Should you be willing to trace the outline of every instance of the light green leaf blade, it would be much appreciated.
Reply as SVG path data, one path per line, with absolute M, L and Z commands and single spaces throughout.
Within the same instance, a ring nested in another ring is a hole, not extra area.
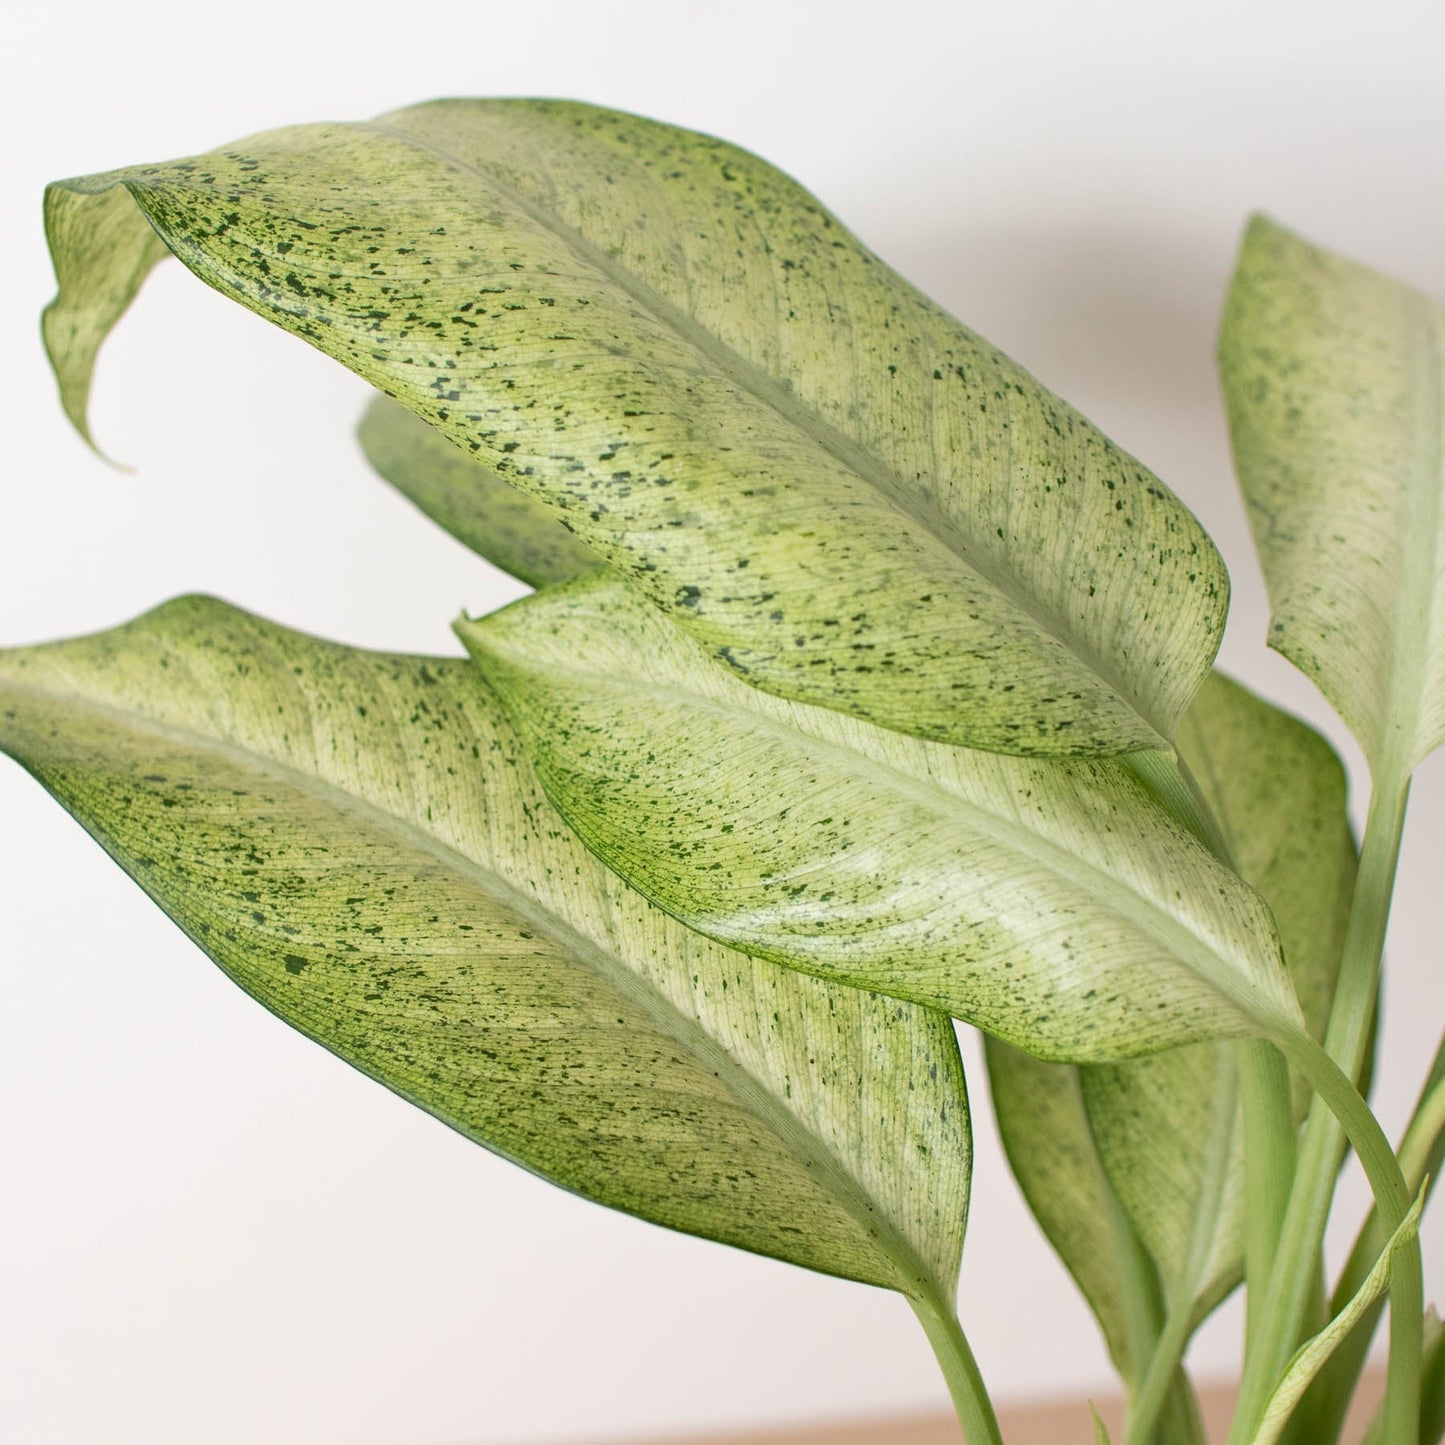
M 1422 1193 L 1396 1230 L 1371 1272 L 1347 1306 L 1324 1328 L 1296 1351 L 1269 1400 L 1261 1423 L 1252 1440 L 1252 1445 L 1275 1445 L 1283 1433 L 1292 1412 L 1311 1382 L 1327 1362 L 1337 1346 L 1346 1338 L 1358 1320 L 1388 1289 L 1391 1261 L 1397 1250 L 1410 1244 L 1417 1234 L 1424 1198 Z
M 1344 771 L 1329 744 L 1310 728 L 1216 672 L 1206 684 L 1181 723 L 1178 742 L 1242 876 L 1259 891 L 1273 912 L 1290 976 L 1312 1035 L 1322 1038 L 1340 965 L 1357 859 L 1348 820 Z M 1237 1284 L 1243 1265 L 1242 1135 L 1237 1125 L 1220 1141 L 1214 1101 L 1235 1095 L 1236 1062 L 1232 1048 L 1207 1043 L 1128 1063 L 1080 1071 L 1093 1138 L 1115 1189 L 1157 1263 L 1168 1298 L 1195 1300 L 1202 1318 Z M 1301 1119 L 1310 1097 L 1304 1080 L 1294 1079 L 1296 1111 Z
M 546 803 L 496 702 L 468 661 L 370 654 L 309 639 L 206 599 L 182 599 L 108 634 L 0 654 L 0 745 L 43 782 L 228 974 L 274 1013 L 469 1137 L 566 1188 L 661 1224 L 931 1300 L 952 1298 L 966 1206 L 970 1150 L 966 1096 L 952 1028 L 942 1016 L 791 974 L 701 940 L 630 891 L 585 851 Z
M 1117 760 L 1023 760 L 929 743 L 826 710 L 778 699 L 743 684 L 614 577 L 598 572 L 457 628 L 509 709 L 549 795 L 584 841 L 632 884 L 701 933 L 802 970 L 942 1008 L 1041 1056 L 1083 1060 L 1126 1057 L 1205 1037 L 1260 1031 L 1292 1036 L 1299 1017 L 1267 911 L 1256 895 L 1147 798 L 1139 779 Z
M 1219 346 L 1236 463 L 1273 606 L 1270 643 L 1316 682 L 1357 737 L 1376 776 L 1404 776 L 1445 738 L 1445 543 L 1442 363 L 1445 312 L 1436 301 L 1396 281 L 1312 245 L 1264 217 L 1254 218 L 1247 232 L 1228 302 Z
M 358 430 L 359 441 L 371 466 L 425 514 L 460 541 L 503 570 L 534 587 L 567 580 L 601 564 L 601 559 L 567 529 L 558 513 L 515 488 L 402 405 L 379 396 L 369 405 Z
M 1216 651 L 1228 599 L 1225 569 L 1198 523 L 1153 476 L 1026 373 L 894 275 L 795 183 L 747 152 L 703 136 L 593 107 L 558 102 L 449 100 L 395 112 L 367 124 L 295 126 L 192 159 L 61 182 L 50 193 L 82 207 L 122 186 L 176 254 L 207 283 L 324 350 L 406 405 L 510 482 L 563 514 L 580 538 L 752 685 L 927 737 L 1020 754 L 1098 754 L 1164 746 Z M 84 272 L 55 233 L 61 312 L 88 314 Z M 54 355 L 73 391 L 90 358 Z

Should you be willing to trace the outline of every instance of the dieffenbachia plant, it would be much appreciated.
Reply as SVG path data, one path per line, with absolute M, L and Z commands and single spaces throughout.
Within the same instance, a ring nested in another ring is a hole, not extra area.
M 97 350 L 157 262 L 173 253 L 207 283 L 333 356 L 378 388 L 360 437 L 375 468 L 450 532 L 536 591 L 492 616 L 461 619 L 456 657 L 376 655 L 292 633 L 210 599 L 180 599 L 108 634 L 0 653 L 0 745 L 34 774 L 230 977 L 286 1021 L 479 1143 L 582 1195 L 668 1226 L 903 1293 L 934 1345 L 971 1445 L 1000 1439 L 955 1298 L 970 1183 L 970 1113 L 952 1020 L 983 1029 L 1000 1132 L 1028 1204 L 1088 1299 L 1130 1395 L 1129 1445 L 1204 1440 L 1182 1357 L 1195 1328 L 1243 1278 L 1249 1313 L 1234 1442 L 1334 1441 L 1385 1299 L 1391 1314 L 1388 1394 L 1372 1438 L 1398 1445 L 1440 1437 L 1445 1353 L 1423 1306 L 1417 1223 L 1445 1145 L 1445 1065 L 1438 1060 L 1397 1155 L 1365 1103 L 1383 940 L 1410 771 L 1445 735 L 1441 311 L 1425 297 L 1256 221 L 1231 292 L 1221 352 L 1237 460 L 1272 595 L 1272 642 L 1320 685 L 1367 751 L 1374 792 L 1358 865 L 1339 763 L 1313 731 L 1211 670 L 1228 603 L 1225 566 L 1195 519 L 1161 482 L 1026 372 L 911 288 L 790 179 L 732 145 L 577 103 L 452 100 L 352 125 L 296 126 L 189 159 L 56 183 L 45 204 L 60 289 L 43 322 L 65 409 L 82 433 Z M 1346 1145 L 1366 1169 L 1376 1205 L 1338 1282 L 1323 1277 L 1320 1244 Z

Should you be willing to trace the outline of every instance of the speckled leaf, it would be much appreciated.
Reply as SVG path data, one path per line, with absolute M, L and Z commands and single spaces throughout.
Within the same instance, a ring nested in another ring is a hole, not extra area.
M 1311 728 L 1215 673 L 1180 724 L 1179 744 L 1220 827 L 1239 871 L 1262 895 L 1272 909 L 1292 981 L 1312 1034 L 1322 1039 L 1343 949 L 1355 871 L 1355 848 L 1348 821 L 1344 772 L 1330 746 Z M 1080 1070 L 1091 1131 L 1118 1195 L 1157 1263 L 1167 1297 L 1195 1300 L 1201 1318 L 1239 1281 L 1243 1264 L 1242 1134 L 1237 1122 L 1222 1137 L 1216 1101 L 1237 1097 L 1235 1052 L 1227 1046 L 1203 1044 L 1120 1065 Z M 1310 1097 L 1304 1080 L 1295 1079 L 1296 1108 L 1301 1119 Z
M 301 126 L 253 137 L 200 157 L 60 182 L 48 194 L 60 291 L 49 323 L 99 335 L 89 280 L 116 242 L 68 222 L 123 187 L 175 253 L 207 283 L 326 351 L 404 403 L 509 481 L 562 513 L 579 537 L 753 685 L 927 737 L 1020 754 L 1109 753 L 1162 745 L 1208 668 L 1222 631 L 1228 585 L 1221 561 L 1196 521 L 1154 477 L 1019 367 L 954 321 L 882 264 L 794 182 L 753 156 L 714 139 L 594 107 L 559 102 L 448 100 L 395 112 L 368 123 Z M 92 358 L 72 350 L 53 354 L 69 396 L 79 395 Z
M 364 453 L 374 469 L 427 515 L 464 544 L 510 574 L 535 587 L 569 579 L 601 564 L 601 559 L 567 529 L 558 513 L 508 484 L 499 475 L 399 403 L 378 396 L 368 408 L 357 433 Z
M 506 702 L 550 796 L 580 836 L 628 881 L 701 933 L 795 967 L 947 1010 L 1039 1055 L 1077 1059 L 1121 1058 L 1198 1038 L 1262 1030 L 1293 1038 L 1298 1014 L 1267 911 L 1257 896 L 1149 800 L 1135 774 L 1116 760 L 1029 760 L 950 747 L 879 728 L 833 711 L 775 698 L 742 683 L 615 578 L 599 572 L 528 598 L 458 631 Z
M 1365 1311 L 1383 1295 L 1388 1287 L 1391 1263 L 1397 1250 L 1410 1244 L 1417 1234 L 1424 1201 L 1423 1193 L 1418 1198 L 1391 1238 L 1387 1248 L 1348 1305 L 1319 1332 L 1297 1350 L 1270 1398 L 1260 1425 L 1250 1445 L 1275 1445 L 1283 1433 L 1292 1412 L 1310 1384 Z
M 234 980 L 280 1017 L 472 1139 L 579 1194 L 675 1228 L 933 1300 L 952 1297 L 966 1205 L 970 1146 L 963 1080 L 951 1027 L 942 1016 L 779 970 L 696 937 L 624 886 L 578 844 L 543 798 L 498 705 L 468 661 L 363 653 L 294 634 L 208 599 L 182 599 L 108 634 L 0 654 L 0 745 L 36 775 Z
M 1403 777 L 1445 737 L 1445 544 L 1442 360 L 1445 310 L 1430 297 L 1355 263 L 1321 250 L 1260 216 L 1248 228 L 1227 306 L 1219 351 L 1236 461 L 1273 606 L 1270 643 L 1315 681 L 1358 738 L 1376 776 Z

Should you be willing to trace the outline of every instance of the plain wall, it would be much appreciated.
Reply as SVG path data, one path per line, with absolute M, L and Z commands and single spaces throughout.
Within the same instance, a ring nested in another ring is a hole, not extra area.
M 158 272 L 101 357 L 95 392 L 96 436 L 136 473 L 106 470 L 65 426 L 39 346 L 36 315 L 53 290 L 39 222 L 46 179 L 183 154 L 296 120 L 352 119 L 439 94 L 569 94 L 711 131 L 755 149 L 801 178 L 891 263 L 1082 408 L 1184 495 L 1219 541 L 1234 574 L 1235 606 L 1223 664 L 1324 728 L 1365 781 L 1341 728 L 1312 689 L 1263 648 L 1266 606 L 1231 473 L 1211 357 L 1217 315 L 1244 217 L 1259 206 L 1318 241 L 1445 292 L 1445 19 L 1435 3 L 915 3 L 480 3 L 453 7 L 40 3 L 0 0 L 6 283 L 0 292 L 6 458 L 0 531 L 0 643 L 17 644 L 113 625 L 176 593 L 203 590 L 294 625 L 357 644 L 453 652 L 448 620 L 519 594 L 370 476 L 351 438 L 367 390 L 328 360 L 214 295 L 172 263 Z M 661 1231 L 571 1198 L 485 1154 L 289 1031 L 234 989 L 17 767 L 0 764 L 0 1438 L 13 1445 L 451 1445 L 636 1439 L 648 1433 L 945 1403 L 924 1339 L 898 1299 Z M 962 1289 L 963 1319 L 996 1396 L 1105 1389 L 1109 1373 L 1086 1311 L 1027 1216 L 997 1149 L 974 1040 L 968 1040 L 979 1155 Z M 1392 940 L 1377 1105 L 1392 1132 L 1403 1122 L 1445 1014 L 1439 955 L 1445 772 L 1438 757 L 1418 777 Z M 1232 1307 L 1206 1330 L 1193 1355 L 1204 1374 L 1232 1369 L 1240 1314 Z M 1440 1297 L 1445 1230 L 1426 1219 L 1427 1291 Z M 1346 1240 L 1365 1196 L 1352 1178 L 1342 1204 Z

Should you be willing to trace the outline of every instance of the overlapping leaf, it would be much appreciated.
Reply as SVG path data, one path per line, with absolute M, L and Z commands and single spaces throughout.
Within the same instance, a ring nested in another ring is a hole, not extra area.
M 1270 642 L 1315 681 L 1356 735 L 1375 771 L 1400 780 L 1445 738 L 1445 432 L 1445 310 L 1431 298 L 1372 270 L 1319 249 L 1261 216 L 1249 226 L 1230 293 L 1219 349 L 1236 462 L 1273 606 Z
M 746 152 L 707 137 L 592 107 L 552 102 L 455 100 L 414 107 L 365 124 L 304 126 L 265 134 L 196 158 L 62 182 L 48 192 L 47 213 L 61 291 L 46 320 L 52 358 L 79 425 L 96 345 L 156 251 L 145 227 L 91 229 L 91 214 L 117 215 L 127 194 L 171 249 L 206 282 L 343 361 L 522 490 L 555 508 L 579 537 L 752 685 L 926 737 L 1019 754 L 1114 753 L 1162 745 L 1209 666 L 1222 629 L 1228 583 L 1216 552 L 1194 519 L 1154 477 L 1021 369 L 911 289 L 792 181 Z M 434 511 L 470 517 L 469 500 L 451 496 Z
M 399 403 L 378 396 L 368 408 L 357 434 L 370 464 L 418 508 L 464 544 L 510 574 L 535 587 L 569 579 L 599 565 L 601 559 L 567 529 L 558 513 L 513 487 Z
M 288 632 L 208 599 L 185 599 L 97 637 L 0 654 L 0 744 L 43 782 L 233 979 L 283 1019 L 468 1136 L 573 1191 L 669 1226 L 936 1301 L 952 1297 L 967 1197 L 970 1133 L 952 1026 L 942 1016 L 780 970 L 698 938 L 624 886 L 581 847 L 544 799 L 498 706 L 469 662 L 362 653 Z
M 548 793 L 582 838 L 630 883 L 706 935 L 794 967 L 943 1008 L 1039 1055 L 1082 1060 L 1126 1057 L 1201 1038 L 1249 1032 L 1293 1037 L 1301 1025 L 1267 911 L 1256 895 L 1151 801 L 1132 772 L 1113 760 L 1025 760 L 929 743 L 826 710 L 774 698 L 742 684 L 612 576 L 600 572 L 539 594 L 458 630 L 511 712 Z

